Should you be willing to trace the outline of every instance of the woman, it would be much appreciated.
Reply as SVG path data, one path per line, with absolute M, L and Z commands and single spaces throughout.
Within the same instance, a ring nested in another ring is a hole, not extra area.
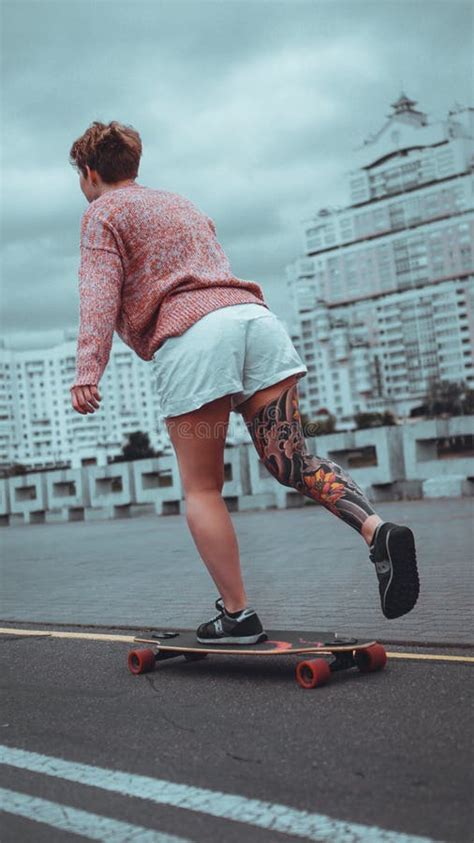
M 382 610 L 388 619 L 410 612 L 417 600 L 419 588 L 414 539 L 410 528 L 382 521 L 355 482 L 336 463 L 311 455 L 306 448 L 298 406 L 297 381 L 308 372 L 281 321 L 271 312 L 257 283 L 236 278 L 216 237 L 214 222 L 183 196 L 164 190 L 154 190 L 136 183 L 142 148 L 138 132 L 113 120 L 109 125 L 95 121 L 71 147 L 70 160 L 80 174 L 80 187 L 89 203 L 81 222 L 80 315 L 75 384 L 71 387 L 73 408 L 81 414 L 94 413 L 101 399 L 98 385 L 109 358 L 114 329 L 142 359 L 154 361 L 158 393 L 169 436 L 176 454 L 186 503 L 186 519 L 198 550 L 221 596 L 216 602 L 217 616 L 199 626 L 196 636 L 201 643 L 255 643 L 266 636 L 258 615 L 247 603 L 235 530 L 222 496 L 224 447 L 231 409 L 242 414 L 261 461 L 278 481 L 317 501 L 357 531 L 370 548 L 369 555 L 377 573 Z

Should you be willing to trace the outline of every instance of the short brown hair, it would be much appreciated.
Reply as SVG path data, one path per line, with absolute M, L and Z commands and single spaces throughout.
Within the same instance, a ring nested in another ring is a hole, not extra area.
M 84 133 L 73 144 L 70 151 L 70 163 L 82 172 L 86 176 L 86 165 L 97 171 L 104 182 L 112 183 L 137 176 L 142 149 L 141 137 L 133 127 L 122 124 L 117 121 L 111 121 L 108 125 L 95 120 Z

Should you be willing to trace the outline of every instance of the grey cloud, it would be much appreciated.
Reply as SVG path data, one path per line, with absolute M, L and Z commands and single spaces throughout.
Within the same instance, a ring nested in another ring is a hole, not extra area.
M 470 3 L 451 0 L 386 0 L 378 2 L 328 0 L 205 0 L 127 3 L 110 1 L 13 2 L 2 2 L 3 106 L 3 180 L 2 225 L 3 327 L 8 333 L 76 327 L 78 315 L 77 280 L 80 218 L 87 205 L 68 160 L 70 145 L 94 119 L 119 119 L 138 128 L 145 148 L 138 182 L 185 194 L 215 220 L 218 235 L 236 275 L 261 282 L 272 308 L 285 314 L 285 266 L 301 253 L 301 236 L 297 223 L 321 207 L 346 201 L 345 173 L 352 167 L 352 152 L 366 136 L 381 127 L 402 87 L 433 120 L 443 116 L 455 100 L 470 105 L 469 69 L 472 16 Z

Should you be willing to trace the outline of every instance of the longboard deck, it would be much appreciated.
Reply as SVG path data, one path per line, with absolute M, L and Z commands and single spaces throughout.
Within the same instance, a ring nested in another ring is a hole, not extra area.
M 220 644 L 216 645 L 199 643 L 196 639 L 196 630 L 175 630 L 154 633 L 154 637 L 145 638 L 137 637 L 133 640 L 138 643 L 153 645 L 160 651 L 181 653 L 198 652 L 210 654 L 247 655 L 274 655 L 316 653 L 327 653 L 347 652 L 367 648 L 377 643 L 373 640 L 366 640 L 353 638 L 349 636 L 326 631 L 322 632 L 286 630 L 266 630 L 267 640 L 250 645 Z

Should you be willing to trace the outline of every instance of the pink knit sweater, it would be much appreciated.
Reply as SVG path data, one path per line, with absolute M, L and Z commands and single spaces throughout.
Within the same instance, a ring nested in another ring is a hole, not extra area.
M 253 281 L 239 279 L 232 274 L 229 262 L 216 237 L 214 222 L 186 198 L 166 190 L 152 189 L 135 183 L 105 193 L 89 205 L 81 220 L 81 258 L 79 271 L 80 321 L 77 349 L 75 385 L 98 384 L 109 359 L 114 330 L 143 360 L 151 360 L 155 352 L 167 338 L 181 334 L 204 315 L 218 308 L 234 304 L 253 302 L 267 307 L 261 287 Z

